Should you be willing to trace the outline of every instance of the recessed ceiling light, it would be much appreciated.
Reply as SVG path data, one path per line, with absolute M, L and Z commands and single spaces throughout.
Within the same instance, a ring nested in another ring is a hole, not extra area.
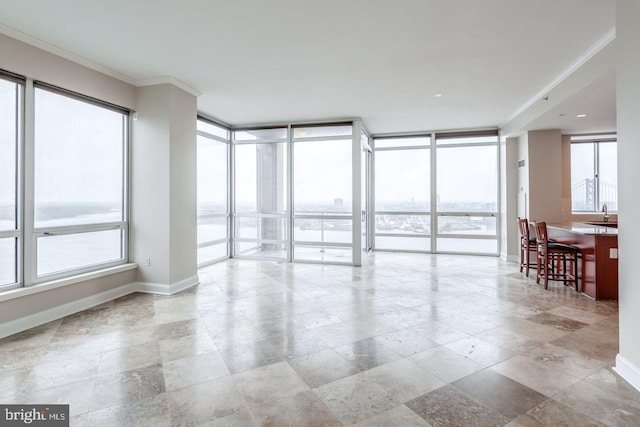
M 436 92 L 435 97 L 442 97 L 442 94 L 441 93 L 437 93 Z
M 582 118 L 587 117 L 587 114 L 579 114 L 575 116 L 578 118 Z

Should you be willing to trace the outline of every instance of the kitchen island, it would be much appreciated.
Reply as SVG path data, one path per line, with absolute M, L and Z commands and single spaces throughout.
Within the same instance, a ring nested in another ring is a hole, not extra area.
M 618 300 L 618 233 L 617 224 L 604 222 L 598 223 L 589 223 L 570 222 L 566 223 L 547 223 L 549 239 L 561 243 L 577 247 L 581 253 L 581 260 L 579 264 L 579 273 L 581 289 L 583 293 L 596 300 Z

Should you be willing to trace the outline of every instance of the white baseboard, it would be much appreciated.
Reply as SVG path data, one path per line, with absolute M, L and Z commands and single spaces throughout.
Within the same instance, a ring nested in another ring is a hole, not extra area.
M 145 282 L 136 282 L 132 284 L 137 292 L 165 295 L 172 295 L 193 286 L 199 284 L 199 277 L 196 275 L 172 284 L 164 284 Z
M 510 262 L 519 263 L 519 256 L 517 255 L 509 255 L 503 252 L 500 253 L 500 258 L 505 261 Z
M 640 391 L 640 368 L 636 366 L 628 360 L 621 355 L 619 353 L 616 357 L 616 366 L 612 369 L 635 388 Z
M 45 310 L 0 324 L 0 339 L 26 330 L 64 317 L 130 294 L 135 292 L 133 284 L 127 284 L 101 293 L 70 302 L 50 309 Z
M 170 285 L 140 282 L 134 282 L 94 295 L 87 297 L 16 319 L 11 321 L 0 324 L 0 339 L 76 313 L 107 302 L 130 294 L 136 292 L 166 295 L 172 295 L 190 287 L 199 284 L 199 277 L 196 275 Z

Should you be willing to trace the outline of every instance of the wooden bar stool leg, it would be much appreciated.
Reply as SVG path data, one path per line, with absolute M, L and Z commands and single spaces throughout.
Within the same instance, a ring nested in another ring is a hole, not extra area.
M 573 260 L 574 277 L 575 283 L 575 288 L 576 292 L 579 292 L 578 273 L 578 256 L 579 255 L 575 254 Z
M 549 263 L 548 256 L 549 255 L 545 254 L 544 261 L 544 289 L 548 289 L 548 285 L 549 267 Z
M 539 253 L 539 251 L 536 255 L 537 261 L 536 284 L 540 284 L 541 274 L 541 257 Z

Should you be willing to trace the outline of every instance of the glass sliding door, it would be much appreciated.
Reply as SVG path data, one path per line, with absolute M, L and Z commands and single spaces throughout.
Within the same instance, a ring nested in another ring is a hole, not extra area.
M 431 252 L 430 185 L 430 136 L 419 137 L 387 138 L 376 138 L 374 142 L 375 152 L 375 250 Z
M 235 257 L 264 258 L 282 260 L 287 260 L 287 202 L 287 128 L 244 130 L 234 132 L 234 205 L 233 229 L 234 233 L 233 244 L 233 253 Z
M 498 138 L 497 133 L 487 134 L 470 133 L 466 134 L 436 134 L 437 194 L 436 198 L 437 222 L 436 246 L 438 252 L 443 252 L 498 255 Z
M 198 119 L 197 150 L 197 222 L 198 266 L 204 266 L 228 257 L 229 235 L 228 181 L 229 143 L 229 130 L 203 119 Z
M 293 260 L 340 263 L 353 263 L 352 160 L 352 126 L 350 125 L 293 127 Z

